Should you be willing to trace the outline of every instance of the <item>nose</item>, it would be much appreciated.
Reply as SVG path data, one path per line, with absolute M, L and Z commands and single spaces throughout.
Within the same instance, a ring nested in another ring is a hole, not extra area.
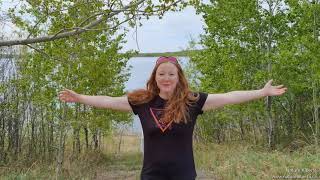
M 167 74 L 164 78 L 164 80 L 168 81 L 170 78 Z
M 162 78 L 163 81 L 170 81 L 171 79 L 172 78 L 168 75 L 164 75 Z

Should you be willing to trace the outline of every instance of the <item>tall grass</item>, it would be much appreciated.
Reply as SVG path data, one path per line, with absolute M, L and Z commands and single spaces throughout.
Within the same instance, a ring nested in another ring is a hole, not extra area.
M 315 146 L 309 146 L 294 152 L 285 151 L 272 151 L 270 152 L 261 148 L 257 148 L 249 144 L 242 142 L 227 144 L 207 144 L 195 143 L 195 159 L 197 168 L 202 169 L 211 173 L 218 179 L 274 179 L 287 176 L 297 177 L 301 176 L 311 176 L 320 178 L 320 156 L 319 152 Z
M 78 157 L 74 157 L 72 150 L 72 143 L 68 139 L 65 155 L 63 166 L 63 172 L 62 179 L 123 179 L 134 180 L 139 178 L 141 166 L 142 166 L 142 154 L 140 151 L 140 139 L 136 136 L 123 136 L 119 152 L 119 136 L 109 136 L 104 138 L 104 140 L 101 146 L 100 150 L 84 150 Z M 0 179 L 55 179 L 55 174 L 56 162 L 43 162 L 36 159 L 30 164 L 22 164 L 17 161 L 12 164 L 4 166 L 0 166 Z
M 293 152 L 287 150 L 277 151 L 268 151 L 245 142 L 235 142 L 227 144 L 206 144 L 194 142 L 194 156 L 199 180 L 220 179 L 226 180 L 241 179 L 274 179 L 280 176 L 293 176 L 291 177 L 305 176 L 320 177 L 320 151 L 314 146 L 308 146 Z M 83 151 L 80 156 L 74 158 L 69 144 L 65 156 L 62 179 L 108 179 L 131 180 L 139 179 L 141 170 L 143 157 L 140 151 L 140 140 L 138 136 L 123 136 L 122 143 L 119 150 L 119 145 L 120 139 L 118 135 L 104 138 L 100 151 Z M 36 160 L 30 164 L 25 164 L 17 162 L 4 166 L 0 166 L 0 179 L 55 179 L 55 162 L 43 162 Z

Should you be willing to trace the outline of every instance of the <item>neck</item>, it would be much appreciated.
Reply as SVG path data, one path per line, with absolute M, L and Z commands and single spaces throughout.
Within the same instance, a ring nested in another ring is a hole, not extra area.
M 171 97 L 172 93 L 168 93 L 160 92 L 159 95 L 161 98 L 167 100 Z

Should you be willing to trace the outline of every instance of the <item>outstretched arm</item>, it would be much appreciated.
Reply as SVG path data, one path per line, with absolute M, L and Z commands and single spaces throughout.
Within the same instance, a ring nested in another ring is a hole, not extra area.
M 79 94 L 71 90 L 67 89 L 63 90 L 64 91 L 59 92 L 59 98 L 61 101 L 68 102 L 75 102 L 93 106 L 95 107 L 111 109 L 123 111 L 132 111 L 131 107 L 126 96 L 122 97 L 99 96 L 91 96 Z
M 240 91 L 234 91 L 226 93 L 220 94 L 209 94 L 205 103 L 202 109 L 202 110 L 207 111 L 205 110 L 210 110 L 225 106 L 226 105 L 233 104 L 237 104 L 257 99 L 267 96 L 279 96 L 286 92 L 287 88 L 284 88 L 283 85 L 273 86 L 271 85 L 272 81 L 271 79 L 270 81 L 268 81 L 264 87 L 264 88 L 258 90 Z

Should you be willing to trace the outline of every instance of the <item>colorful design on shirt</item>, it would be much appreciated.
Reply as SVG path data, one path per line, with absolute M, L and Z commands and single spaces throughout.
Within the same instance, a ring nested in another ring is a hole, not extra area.
M 171 129 L 171 125 L 173 121 L 173 120 L 167 123 L 161 120 L 161 118 L 164 112 L 164 109 L 150 108 L 150 111 L 153 118 L 158 127 L 160 128 L 162 132 L 165 132 L 165 130 L 169 129 L 167 128 Z

